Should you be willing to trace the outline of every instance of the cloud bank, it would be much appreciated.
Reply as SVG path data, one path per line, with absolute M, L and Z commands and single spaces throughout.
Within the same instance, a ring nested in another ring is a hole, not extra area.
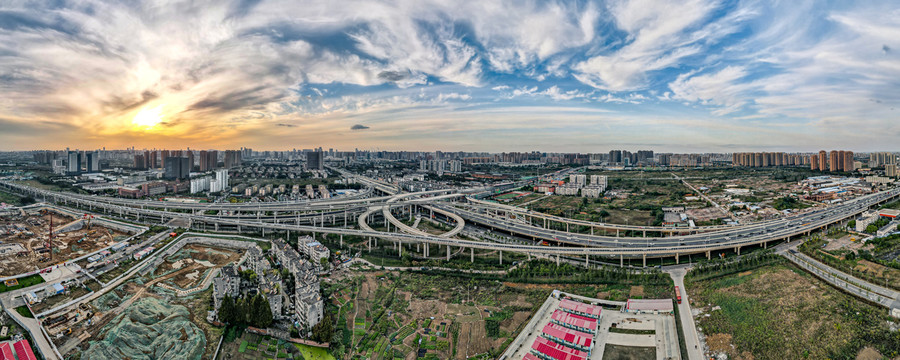
M 434 0 L 367 1 L 305 1 L 303 7 L 290 0 L 159 1 L 10 1 L 0 3 L 0 148 L 62 148 L 68 146 L 245 146 L 289 148 L 299 141 L 313 145 L 438 149 L 600 151 L 618 144 L 640 143 L 659 144 L 659 150 L 713 150 L 779 146 L 786 150 L 816 150 L 824 139 L 860 151 L 890 148 L 900 134 L 896 109 L 900 100 L 900 59 L 894 50 L 900 45 L 900 5 L 891 2 L 847 3 L 692 0 L 676 2 L 658 0 L 457 2 Z M 134 125 L 133 119 L 142 109 L 159 109 L 162 118 L 152 127 Z M 684 134 L 698 140 L 685 145 Z

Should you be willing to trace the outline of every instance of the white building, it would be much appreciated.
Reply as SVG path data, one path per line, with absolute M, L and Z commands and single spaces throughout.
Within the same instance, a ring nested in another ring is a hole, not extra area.
M 449 161 L 449 171 L 455 173 L 463 172 L 462 171 L 462 162 L 458 160 L 453 160 Z
M 578 184 L 568 183 L 570 184 L 565 184 L 560 186 L 556 186 L 555 193 L 559 195 L 564 195 L 573 196 L 578 195 L 581 186 Z
M 569 178 L 569 182 L 573 184 L 577 184 L 582 186 L 586 184 L 586 175 L 582 174 L 570 174 Z
M 210 189 L 210 178 L 206 177 L 192 179 L 190 183 L 190 191 L 192 194 L 207 191 Z
M 581 188 L 581 197 L 596 198 L 600 198 L 605 191 L 605 186 L 595 185 L 589 185 Z
M 604 175 L 591 175 L 590 178 L 590 185 L 597 186 L 601 186 L 602 190 L 600 191 L 605 191 L 608 185 L 608 177 Z

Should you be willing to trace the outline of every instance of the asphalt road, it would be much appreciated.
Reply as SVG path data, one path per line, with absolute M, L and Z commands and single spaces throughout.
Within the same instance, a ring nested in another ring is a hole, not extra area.
M 807 271 L 826 281 L 836 287 L 853 295 L 885 307 L 889 309 L 900 308 L 900 292 L 867 282 L 861 279 L 852 276 L 828 266 L 806 255 L 795 250 L 796 245 L 780 252 L 788 259 Z
M 703 350 L 692 314 L 688 295 L 683 282 L 684 277 L 688 269 L 685 267 L 667 270 L 676 285 L 681 291 L 682 302 L 678 304 L 679 314 L 685 339 L 686 348 L 689 360 L 699 360 L 704 359 Z

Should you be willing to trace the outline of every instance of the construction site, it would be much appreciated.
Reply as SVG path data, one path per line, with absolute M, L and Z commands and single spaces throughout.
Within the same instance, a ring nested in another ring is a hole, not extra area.
M 81 353 L 81 359 L 110 359 L 137 358 L 149 354 L 150 358 L 167 358 L 176 354 L 189 359 L 198 359 L 214 351 L 221 332 L 205 321 L 210 299 L 208 286 L 211 279 L 224 264 L 237 262 L 244 253 L 239 250 L 223 247 L 200 244 L 186 244 L 162 259 L 158 266 L 149 270 L 142 276 L 136 276 L 103 293 L 91 296 L 76 308 L 45 320 L 45 326 L 62 354 Z
M 41 269 L 54 264 L 77 258 L 108 246 L 128 237 L 127 233 L 94 223 L 93 215 L 76 216 L 51 209 L 43 209 L 30 212 L 22 211 L 16 214 L 0 217 L 0 277 L 11 276 Z
M 166 258 L 164 262 L 157 267 L 153 274 L 164 278 L 163 284 L 172 286 L 179 291 L 196 287 L 211 274 L 213 269 L 238 261 L 241 254 L 232 249 L 194 244 L 188 244 L 174 254 Z M 166 289 L 170 286 L 162 286 Z

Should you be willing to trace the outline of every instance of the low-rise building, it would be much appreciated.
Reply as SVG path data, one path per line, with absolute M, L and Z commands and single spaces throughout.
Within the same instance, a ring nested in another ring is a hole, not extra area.
M 581 185 L 577 183 L 569 183 L 556 187 L 555 193 L 559 195 L 574 196 L 578 195 L 581 188 Z
M 589 198 L 600 198 L 605 191 L 605 186 L 595 185 L 589 185 L 581 188 L 581 196 Z

